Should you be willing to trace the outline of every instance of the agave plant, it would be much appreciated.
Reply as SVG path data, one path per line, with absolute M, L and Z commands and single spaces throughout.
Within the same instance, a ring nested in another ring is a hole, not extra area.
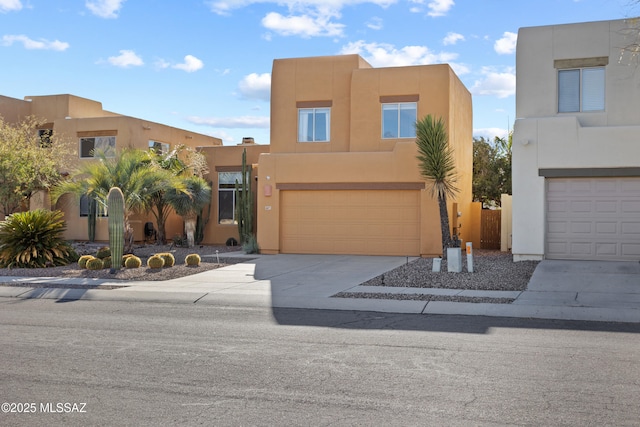
M 65 265 L 76 261 L 78 257 L 71 245 L 63 239 L 63 233 L 66 227 L 63 218 L 63 213 L 59 211 L 50 211 L 42 209 L 32 211 L 15 213 L 7 217 L 5 221 L 0 222 L 0 268 L 39 268 L 43 267 Z

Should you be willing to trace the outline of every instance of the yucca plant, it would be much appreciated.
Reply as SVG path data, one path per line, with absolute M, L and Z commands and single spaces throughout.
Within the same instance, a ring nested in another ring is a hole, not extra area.
M 38 268 L 65 265 L 75 261 L 79 258 L 71 245 L 63 239 L 63 233 L 66 228 L 62 212 L 38 209 L 31 211 L 14 213 L 0 223 L 0 268 Z

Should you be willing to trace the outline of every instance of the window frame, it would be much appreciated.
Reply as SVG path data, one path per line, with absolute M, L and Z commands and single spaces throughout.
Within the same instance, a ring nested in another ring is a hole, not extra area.
M 114 158 L 116 153 L 116 136 L 89 136 L 85 137 L 79 137 L 79 146 L 78 153 L 80 159 L 96 159 L 95 152 L 97 141 L 100 145 L 104 144 L 108 145 L 106 150 L 104 152 L 106 158 Z M 93 140 L 93 147 L 89 150 L 83 149 L 83 142 L 88 142 L 89 140 Z M 91 155 L 85 156 L 82 154 L 85 152 L 92 153 Z
M 217 216 L 218 225 L 227 226 L 225 225 L 234 226 L 238 225 L 236 216 L 237 204 L 235 186 L 235 181 L 241 182 L 242 175 L 242 171 L 218 171 L 218 195 L 217 199 L 218 203 Z M 229 192 L 231 196 L 232 210 L 230 221 L 228 217 L 223 219 L 228 222 L 222 222 L 221 213 L 221 206 L 222 208 L 221 197 L 223 194 L 228 197 Z M 222 176 L 231 174 L 235 175 L 233 183 L 229 182 L 222 183 L 221 175 Z M 250 174 L 247 170 L 247 179 L 249 179 Z M 222 187 L 223 184 L 229 187 Z
M 149 150 L 153 150 L 155 152 L 153 153 L 164 155 L 169 153 L 171 147 L 169 143 L 153 140 L 149 140 L 148 142 Z
M 557 110 L 558 114 L 575 113 L 597 113 L 606 111 L 606 66 L 586 66 L 584 67 L 576 67 L 557 69 Z M 598 77 L 598 88 L 593 88 L 589 85 L 585 85 L 585 72 L 594 71 L 601 71 L 601 77 Z M 585 96 L 585 89 L 590 89 L 595 92 L 597 104 L 602 108 L 585 108 L 585 105 L 589 105 L 592 96 Z M 563 86 L 562 75 L 570 76 L 570 73 L 577 73 L 577 88 L 567 86 L 576 83 L 568 82 Z M 574 109 L 569 106 L 563 106 L 563 104 L 577 103 L 577 109 Z M 570 95 L 567 91 L 576 92 Z M 577 96 L 577 100 L 572 98 Z M 563 94 L 566 95 L 563 99 Z
M 331 106 L 321 107 L 298 107 L 298 122 L 297 143 L 326 143 L 331 141 Z M 302 112 L 311 112 L 310 117 L 312 117 L 312 122 L 311 139 L 303 139 L 304 137 L 308 137 L 310 133 L 302 131 Z M 324 130 L 326 137 L 325 139 L 318 138 L 317 127 L 318 118 L 321 112 L 324 112 L 325 119 Z
M 84 194 L 80 196 L 79 203 L 79 215 L 81 218 L 89 216 L 89 200 L 88 195 Z M 101 218 L 108 218 L 108 207 L 100 202 L 96 200 L 96 217 Z
M 413 101 L 408 102 L 385 102 L 381 103 L 381 138 L 385 140 L 402 139 L 414 139 L 416 136 L 415 123 L 417 120 L 417 115 L 418 103 Z M 406 127 L 405 120 L 402 114 L 403 106 L 411 106 L 414 108 L 404 108 L 405 111 L 413 110 L 415 113 L 415 117 L 409 122 L 412 127 L 412 132 L 406 133 L 403 129 L 403 123 Z M 395 128 L 393 133 L 389 136 L 385 136 L 390 130 L 386 128 L 385 111 L 390 112 L 388 111 L 397 111 L 394 124 Z M 390 107 L 396 107 L 394 108 L 388 108 Z

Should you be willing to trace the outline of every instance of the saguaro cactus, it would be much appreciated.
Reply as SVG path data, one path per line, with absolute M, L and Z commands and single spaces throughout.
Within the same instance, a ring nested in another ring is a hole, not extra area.
M 253 196 L 251 190 L 251 170 L 247 167 L 246 160 L 246 149 L 244 149 L 242 156 L 242 181 L 241 185 L 236 179 L 236 217 L 238 225 L 238 229 L 241 245 L 244 245 L 250 239 L 253 234 Z
M 90 242 L 94 242 L 95 240 L 96 223 L 97 207 L 97 202 L 95 198 L 91 196 L 88 196 L 88 238 Z
M 124 244 L 124 197 L 122 191 L 117 187 L 112 187 L 108 193 L 107 204 L 109 210 L 108 221 L 109 240 L 111 252 L 111 256 L 113 260 L 118 260 L 122 259 Z M 122 267 L 120 262 L 114 262 L 110 271 L 114 272 Z

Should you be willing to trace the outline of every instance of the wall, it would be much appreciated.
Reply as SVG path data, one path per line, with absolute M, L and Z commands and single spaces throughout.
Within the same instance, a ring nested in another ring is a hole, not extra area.
M 501 194 L 501 211 L 502 209 L 501 218 L 501 252 L 508 252 L 512 247 L 512 234 L 513 230 L 512 223 L 512 196 L 507 194 Z

